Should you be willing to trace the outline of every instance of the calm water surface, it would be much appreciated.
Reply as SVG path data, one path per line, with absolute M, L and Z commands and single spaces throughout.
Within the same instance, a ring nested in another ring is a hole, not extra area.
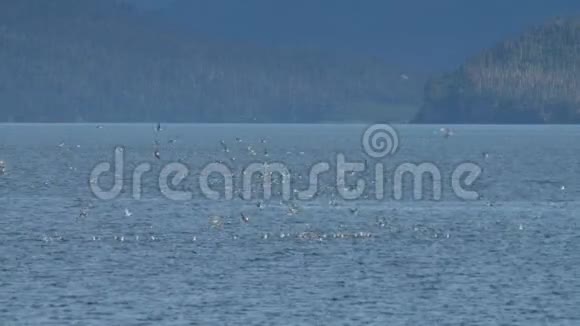
M 333 190 L 333 175 L 323 178 L 320 194 L 313 200 L 285 202 L 275 196 L 258 207 L 259 199 L 206 200 L 197 188 L 198 173 L 208 162 L 226 162 L 236 174 L 249 162 L 280 162 L 288 165 L 297 186 L 304 187 L 310 166 L 321 161 L 334 162 L 337 153 L 368 164 L 378 163 L 363 154 L 360 142 L 365 126 L 310 125 L 306 126 L 256 125 L 165 125 L 159 134 L 152 125 L 103 125 L 0 125 L 0 159 L 6 163 L 6 173 L 0 177 L 0 325 L 580 325 L 580 127 L 567 126 L 455 126 L 453 137 L 442 138 L 438 126 L 399 126 L 400 152 L 383 160 L 387 190 L 384 200 L 375 200 L 372 191 L 355 201 L 340 200 Z M 404 162 L 430 162 L 438 165 L 443 175 L 443 200 L 413 200 L 411 187 L 402 201 L 393 199 L 389 186 L 394 168 Z M 125 185 L 122 195 L 111 201 L 98 200 L 89 190 L 90 172 L 99 162 L 112 162 L 114 146 L 123 146 L 126 158 Z M 169 162 L 181 162 L 190 168 L 191 175 L 174 189 L 193 191 L 192 200 L 175 202 L 164 197 L 158 186 L 159 170 Z M 480 201 L 461 201 L 452 192 L 449 176 L 455 166 L 467 161 L 479 164 L 484 172 L 471 189 L 480 192 Z M 132 198 L 131 170 L 143 161 L 152 164 L 152 171 L 144 177 L 141 201 Z M 153 156 L 156 141 L 162 160 Z M 248 224 L 239 217 L 242 213 L 249 218 Z M 223 151 L 222 139 L 230 152 Z

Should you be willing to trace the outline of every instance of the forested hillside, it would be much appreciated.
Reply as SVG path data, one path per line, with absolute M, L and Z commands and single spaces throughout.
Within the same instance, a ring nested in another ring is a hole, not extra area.
M 256 48 L 239 44 L 218 44 L 194 39 L 186 34 L 171 31 L 142 17 L 128 5 L 110 0 L 0 0 L 0 121 L 31 122 L 100 121 L 118 122 L 149 121 L 199 122 L 295 122 L 409 120 L 419 105 L 423 81 L 421 77 L 389 66 L 376 59 L 347 57 L 335 54 L 293 49 Z
M 454 72 L 430 81 L 426 86 L 425 105 L 417 118 L 417 122 L 490 123 L 580 123 L 580 19 L 558 19 L 532 29 L 518 39 L 504 42 L 495 47 L 480 54 Z

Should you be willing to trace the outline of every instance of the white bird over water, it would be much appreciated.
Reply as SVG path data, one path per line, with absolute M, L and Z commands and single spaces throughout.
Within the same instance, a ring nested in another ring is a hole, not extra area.
M 454 133 L 451 129 L 444 127 L 440 129 L 440 131 L 444 138 L 448 138 L 454 135 Z
M 130 217 L 134 214 L 127 208 L 125 208 L 125 215 L 126 217 Z
M 210 227 L 215 229 L 219 229 L 223 228 L 224 224 L 223 218 L 222 217 L 217 215 L 212 215 L 214 216 L 210 216 L 209 221 Z
M 79 218 L 82 219 L 87 218 L 88 216 L 89 211 L 88 208 L 84 207 L 82 208 L 81 209 L 79 214 Z
M 293 204 L 289 204 L 288 207 L 288 215 L 291 216 L 297 215 L 299 212 L 298 207 L 297 207 Z
M 230 151 L 227 145 L 224 140 L 220 140 L 220 143 L 224 152 L 227 153 L 231 152 Z

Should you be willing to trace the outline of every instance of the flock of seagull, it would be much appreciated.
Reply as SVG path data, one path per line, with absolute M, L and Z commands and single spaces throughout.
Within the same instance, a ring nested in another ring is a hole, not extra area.
M 154 129 L 155 133 L 153 152 L 153 157 L 161 161 L 161 142 L 159 137 L 163 130 L 161 123 L 157 123 Z M 284 201 L 280 200 L 280 205 L 286 207 L 288 216 L 294 216 L 300 213 L 302 209 L 299 205 L 292 201 Z M 230 162 L 235 163 L 238 159 L 224 140 L 220 140 L 220 144 L 222 151 Z M 217 221 L 223 221 L 224 217 L 220 216 L 210 216 L 210 226 L 215 227 L 223 225 Z M 249 157 L 255 157 L 259 154 L 257 148 L 250 144 L 245 147 Z M 83 219 L 87 218 L 91 207 L 81 206 L 78 218 Z M 267 142 L 266 138 L 261 138 L 259 142 L 263 145 L 262 154 L 265 158 L 269 157 L 269 152 L 266 146 Z M 440 132 L 445 139 L 454 135 L 453 131 L 447 128 L 441 128 Z M 244 212 L 240 212 L 240 220 L 244 223 L 250 223 L 250 216 Z M 353 217 L 359 214 L 359 207 L 351 207 L 347 209 Z M 339 203 L 332 195 L 328 203 L 330 207 L 338 207 Z M 6 163 L 0 160 L 0 175 L 6 174 Z M 260 210 L 265 209 L 266 205 L 263 201 L 258 201 L 255 205 Z M 128 208 L 124 208 L 124 216 L 129 217 L 133 216 L 133 212 Z M 236 136 L 235 142 L 239 144 L 245 143 L 242 138 Z M 240 190 L 236 194 L 240 199 L 244 200 Z M 177 140 L 171 139 L 168 144 L 173 144 Z M 103 125 L 97 125 L 96 129 L 103 129 Z M 304 178 L 300 173 L 297 178 L 301 180 Z M 65 144 L 61 143 L 57 146 L 64 148 Z M 282 181 L 274 179 L 273 182 L 278 183 Z M 298 152 L 299 155 L 305 155 L 305 152 Z M 291 152 L 286 153 L 290 155 L 295 154 Z M 223 161 L 218 160 L 218 162 L 223 163 Z
M 228 162 L 235 163 L 247 157 L 238 157 L 233 154 L 241 149 L 246 152 L 249 159 L 253 160 L 261 154 L 261 157 L 268 158 L 270 154 L 266 145 L 268 141 L 262 137 L 259 141 L 262 145 L 256 146 L 248 143 L 239 137 L 235 137 L 235 142 L 238 146 L 230 148 L 224 139 L 220 140 L 219 143 L 222 152 L 225 156 Z M 154 129 L 156 135 L 154 140 L 153 149 L 153 157 L 158 160 L 162 158 L 160 135 L 163 131 L 161 123 L 157 123 Z M 304 209 L 295 202 L 291 200 L 287 201 L 279 200 L 280 207 L 285 208 L 289 216 L 297 215 Z M 222 229 L 224 226 L 224 221 L 232 219 L 229 216 L 211 215 L 209 218 L 209 227 L 216 229 Z M 246 210 L 239 213 L 239 219 L 242 223 L 247 224 L 251 223 L 251 215 Z M 87 206 L 81 205 L 78 219 L 84 219 L 88 218 L 91 206 Z M 446 139 L 450 137 L 454 136 L 454 131 L 448 128 L 441 128 L 439 131 L 441 136 Z M 335 199 L 333 191 L 328 202 L 329 207 L 337 207 L 341 204 Z M 4 161 L 0 160 L 0 176 L 7 174 L 7 165 Z M 255 202 L 255 207 L 259 210 L 264 210 L 268 204 L 261 200 Z M 359 215 L 359 207 L 347 207 L 348 212 L 353 216 Z M 133 212 L 128 208 L 124 208 L 124 217 L 133 217 Z M 370 237 L 370 233 L 361 233 L 352 237 Z M 305 155 L 305 152 L 286 152 L 290 155 Z M 483 159 L 488 159 L 491 155 L 486 152 L 482 152 Z M 239 190 L 236 194 L 240 199 L 244 200 L 242 194 Z M 177 141 L 174 138 L 167 142 L 171 145 Z M 279 184 L 283 180 L 272 179 L 273 182 Z M 306 179 L 302 175 L 298 174 L 298 179 Z M 564 191 L 566 189 L 563 185 L 560 190 Z M 59 147 L 64 147 L 64 143 L 60 143 Z M 301 234 L 306 237 L 312 236 L 307 234 Z M 100 125 L 96 128 L 101 129 L 104 127 Z M 328 185 L 331 191 L 335 189 Z M 487 206 L 494 206 L 491 202 Z M 223 163 L 224 161 L 216 160 Z
M 153 157 L 159 160 L 162 158 L 160 135 L 164 129 L 159 122 L 154 128 L 155 134 L 153 145 Z M 291 200 L 287 201 L 280 200 L 279 205 L 286 208 L 287 216 L 294 216 L 299 214 L 304 209 L 295 202 Z M 220 229 L 224 226 L 224 221 L 230 217 L 215 215 L 209 216 L 209 224 L 211 228 Z M 230 162 L 234 163 L 239 159 L 234 155 L 234 152 L 227 144 L 224 139 L 219 142 L 222 151 Z M 258 147 L 250 144 L 244 147 L 249 157 L 252 158 L 258 156 Z M 81 205 L 80 211 L 78 217 L 80 220 L 85 219 L 89 216 L 89 212 L 92 207 Z M 250 214 L 245 211 L 239 213 L 239 218 L 241 222 L 247 224 L 251 222 Z M 270 155 L 266 146 L 267 142 L 266 138 L 262 138 L 258 141 L 263 145 L 261 151 L 262 155 L 266 158 Z M 267 205 L 264 201 L 260 200 L 255 203 L 255 207 L 259 210 L 264 210 Z M 329 207 L 337 207 L 340 205 L 333 195 L 329 202 Z M 354 216 L 358 215 L 359 207 L 352 207 L 347 210 Z M 133 212 L 128 208 L 124 208 L 124 216 L 129 217 L 133 216 Z M 234 142 L 240 145 L 246 143 L 242 138 L 236 137 Z M 242 191 L 237 191 L 236 194 L 241 200 L 245 200 L 242 195 Z M 281 180 L 273 179 L 274 184 L 282 182 Z M 174 139 L 169 141 L 170 144 L 177 142 Z M 305 152 L 298 152 L 299 155 L 305 155 Z M 302 179 L 303 175 L 298 175 L 298 179 Z M 293 152 L 287 152 L 288 155 L 293 155 Z M 102 129 L 103 127 L 99 125 L 97 128 Z M 217 160 L 222 163 L 225 161 Z M 65 146 L 62 143 L 60 147 Z

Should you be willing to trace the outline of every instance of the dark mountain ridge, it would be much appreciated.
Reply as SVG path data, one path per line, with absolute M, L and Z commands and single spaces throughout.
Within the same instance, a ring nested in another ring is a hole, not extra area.
M 104 0 L 0 0 L 0 121 L 29 122 L 64 122 L 87 121 L 126 122 L 153 121 L 195 122 L 293 122 L 409 120 L 419 105 L 423 79 L 411 73 L 409 78 L 401 78 L 401 72 L 374 58 L 346 57 L 330 52 L 257 47 L 232 44 L 219 44 L 193 39 L 185 33 L 177 33 L 148 21 L 126 3 Z

